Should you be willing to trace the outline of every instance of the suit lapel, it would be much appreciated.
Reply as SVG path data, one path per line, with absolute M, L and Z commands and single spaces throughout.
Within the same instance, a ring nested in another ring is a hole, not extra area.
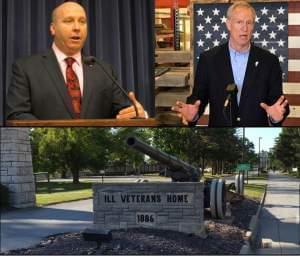
M 234 83 L 233 73 L 231 64 L 230 60 L 230 56 L 228 47 L 228 43 L 223 45 L 219 53 L 217 59 L 216 57 L 216 62 L 217 72 L 221 71 L 220 72 L 221 77 L 220 78 L 222 82 L 223 80 L 224 86 L 224 93 L 228 84 Z
M 65 84 L 64 78 L 54 53 L 51 49 L 44 56 L 43 54 L 44 64 L 46 69 L 52 82 L 51 86 L 55 87 L 58 93 L 65 105 L 70 115 L 74 117 L 74 114 L 72 106 L 71 99 L 68 93 L 67 88 Z
M 228 43 L 227 43 L 222 46 L 222 47 L 219 53 L 219 55 L 216 59 L 217 62 L 215 63 L 217 68 L 218 73 L 220 70 L 220 76 L 221 74 L 219 81 L 223 81 L 219 84 L 223 84 L 224 88 L 222 88 L 224 92 L 223 101 L 221 102 L 225 102 L 227 95 L 226 89 L 228 85 L 234 83 L 234 79 L 232 67 L 230 57 L 229 47 Z M 229 119 L 228 118 L 229 123 L 227 124 L 230 126 L 235 126 L 236 117 L 240 114 L 238 114 L 239 110 L 237 102 L 237 97 L 235 94 L 235 96 L 232 100 L 232 102 L 231 115 L 228 111 L 227 116 L 231 116 L 231 123 Z
M 83 97 L 81 113 L 81 118 L 85 118 L 83 117 L 87 114 L 89 105 L 92 94 L 95 93 L 95 89 L 94 91 L 92 87 L 93 84 L 91 80 L 94 77 L 92 73 L 93 73 L 94 65 L 88 65 L 83 62 L 83 77 L 84 75 Z
M 248 97 L 249 93 L 248 93 L 251 89 L 255 80 L 258 68 L 259 60 L 258 55 L 257 57 L 256 51 L 253 45 L 252 44 L 250 51 L 246 72 L 244 80 L 243 87 L 241 95 L 240 106 L 241 108 L 245 103 L 245 99 Z

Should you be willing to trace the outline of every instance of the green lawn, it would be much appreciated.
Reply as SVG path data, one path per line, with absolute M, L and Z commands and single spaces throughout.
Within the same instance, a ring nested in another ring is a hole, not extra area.
M 58 203 L 67 202 L 84 199 L 92 198 L 92 182 L 82 182 L 79 184 L 74 184 L 71 182 L 50 182 L 50 184 L 44 183 L 38 183 L 36 197 L 38 207 L 39 206 L 43 206 Z M 249 197 L 260 199 L 263 196 L 265 185 L 251 184 L 245 184 L 245 195 Z
M 268 179 L 268 175 L 266 174 L 262 174 L 259 176 L 249 176 L 248 179 L 251 180 L 267 180 Z M 246 175 L 245 178 L 246 180 Z
M 245 184 L 245 195 L 251 198 L 261 199 L 265 190 L 266 185 L 256 184 Z
M 298 178 L 300 178 L 300 174 L 299 176 L 297 172 L 292 172 L 288 173 L 282 173 L 291 177 Z
M 90 198 L 92 197 L 92 183 L 87 182 L 83 182 L 79 184 L 74 184 L 71 182 L 50 182 L 50 184 L 46 183 L 38 183 L 36 196 L 37 206 L 43 206 L 51 204 L 66 202 Z

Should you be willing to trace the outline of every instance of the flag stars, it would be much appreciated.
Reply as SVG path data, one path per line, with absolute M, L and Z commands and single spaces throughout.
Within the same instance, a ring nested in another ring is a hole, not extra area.
M 275 23 L 277 18 L 277 16 L 276 18 L 273 14 L 270 18 L 269 16 L 270 23 Z
M 254 39 L 259 39 L 260 33 L 259 34 L 256 30 L 253 34 Z
M 263 31 L 267 31 L 268 29 L 268 25 L 266 25 L 265 22 L 262 26 L 261 24 L 261 30 Z
M 221 35 L 222 40 L 223 39 L 227 39 L 228 34 L 227 34 L 224 30 Z
M 268 50 L 271 52 L 271 53 L 275 55 L 277 50 L 278 49 L 275 49 L 272 45 L 272 48 Z
M 197 27 L 198 32 L 199 31 L 203 31 L 204 27 L 203 25 L 199 24 Z
M 261 11 L 262 13 L 262 15 L 268 15 L 269 10 L 268 9 L 267 10 L 265 6 Z
M 212 19 L 212 17 L 211 19 L 208 15 L 205 19 L 206 24 L 210 23 L 208 24 L 210 24 Z
M 213 31 L 219 31 L 220 26 L 217 24 L 216 23 L 213 27 Z
M 287 79 L 287 70 L 288 56 L 286 56 L 286 51 L 282 51 L 288 47 L 288 33 L 287 29 L 288 27 L 287 20 L 288 10 L 284 4 L 273 5 L 263 4 L 256 8 L 255 27 L 253 31 L 252 40 L 258 45 L 277 57 L 283 70 L 285 73 L 285 79 Z M 195 51 L 199 53 L 210 50 L 214 47 L 219 47 L 221 44 L 229 39 L 230 35 L 226 28 L 226 23 L 227 19 L 226 14 L 223 10 L 216 5 L 212 7 L 199 5 L 194 10 L 195 20 L 194 31 L 198 34 L 194 37 L 197 38 L 194 43 Z M 196 61 L 198 60 L 195 56 Z
M 276 36 L 278 34 L 273 31 L 270 33 L 269 34 L 270 39 L 276 39 Z
M 282 6 L 278 9 L 277 10 L 279 15 L 282 14 L 280 15 L 284 15 L 285 10 Z
M 200 8 L 201 9 L 197 10 L 198 17 L 199 16 L 203 16 L 204 12 L 205 11 Z
M 197 40 L 198 47 L 204 47 L 204 41 L 202 41 L 201 38 L 198 42 Z
M 219 10 L 216 8 L 212 11 L 214 16 L 219 16 L 220 10 Z
M 286 57 L 285 57 L 281 55 L 278 57 L 280 63 L 283 63 Z
M 284 47 L 285 41 L 284 42 L 281 38 L 277 43 L 278 43 L 278 47 Z
M 217 39 L 213 41 L 213 43 L 214 47 L 219 46 L 220 43 Z
M 212 34 L 208 31 L 205 35 L 206 39 L 211 39 Z
M 280 30 L 284 31 L 284 29 L 285 25 L 281 23 L 278 25 L 277 24 L 278 30 L 278 31 L 282 31 Z
M 261 43 L 262 43 L 262 47 L 267 47 L 268 43 L 269 42 L 264 39 Z
M 221 22 L 222 23 L 226 23 L 227 19 L 224 15 L 223 17 L 220 18 Z

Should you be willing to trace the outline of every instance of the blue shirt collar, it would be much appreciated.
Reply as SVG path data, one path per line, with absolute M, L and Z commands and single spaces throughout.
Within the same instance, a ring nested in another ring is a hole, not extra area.
M 249 55 L 251 47 L 251 43 L 248 49 L 244 51 L 238 51 L 232 48 L 230 44 L 230 43 L 229 41 L 228 45 L 230 53 L 237 55 Z

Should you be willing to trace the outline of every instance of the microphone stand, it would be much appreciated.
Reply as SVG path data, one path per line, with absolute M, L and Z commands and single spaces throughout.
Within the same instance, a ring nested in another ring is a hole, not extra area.
M 232 97 L 230 97 L 226 100 L 228 100 L 228 104 L 225 104 L 227 105 L 223 107 L 223 115 L 226 120 L 230 126 L 231 127 L 233 126 L 232 115 Z M 227 114 L 226 111 L 229 107 L 229 119 Z
M 229 114 L 229 118 L 230 120 L 229 119 L 230 127 L 234 126 L 233 125 L 232 116 L 232 101 L 230 97 L 229 105 L 229 109 L 230 113 Z
M 109 73 L 108 72 L 102 64 L 102 63 L 97 60 L 98 59 L 92 56 L 91 56 L 83 58 L 85 59 L 82 61 L 89 66 L 93 66 L 94 64 L 98 64 L 106 75 L 120 90 L 132 104 L 134 108 L 136 115 L 137 116 L 131 119 L 145 119 L 145 118 L 140 116 L 138 110 L 137 106 L 136 105 L 131 99 L 128 94 L 125 90 L 113 76 Z

